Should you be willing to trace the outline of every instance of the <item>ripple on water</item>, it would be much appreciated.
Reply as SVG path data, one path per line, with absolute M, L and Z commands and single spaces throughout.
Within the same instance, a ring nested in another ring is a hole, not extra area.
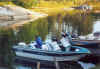
M 80 62 L 78 62 L 83 68 L 84 69 L 90 69 L 96 66 L 95 65 L 95 64 L 90 63 L 86 63 L 78 61 Z

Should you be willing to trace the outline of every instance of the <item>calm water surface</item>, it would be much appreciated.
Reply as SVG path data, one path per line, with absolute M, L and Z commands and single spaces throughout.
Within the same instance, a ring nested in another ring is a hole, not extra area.
M 20 42 L 24 42 L 28 43 L 32 40 L 34 40 L 36 35 L 40 35 L 41 36 L 43 40 L 45 40 L 47 35 L 51 34 L 52 35 L 56 35 L 60 40 L 61 36 L 60 33 L 62 32 L 66 32 L 77 33 L 79 35 L 87 35 L 97 31 L 100 31 L 100 14 L 94 14 L 80 13 L 79 15 L 79 13 L 71 15 L 66 13 L 67 14 L 61 15 L 63 14 L 59 14 L 54 16 L 47 16 L 49 17 L 39 19 L 33 22 L 31 22 L 20 27 L 16 27 L 15 29 L 8 29 L 0 28 L 0 59 L 1 63 L 0 61 L 0 66 L 5 66 L 10 68 L 14 67 L 14 69 L 36 69 L 36 65 L 35 65 L 32 63 L 28 63 L 25 61 L 13 62 L 14 53 L 11 50 L 12 45 L 17 43 Z M 86 64 L 82 62 L 79 62 L 75 63 L 77 62 L 73 63 L 65 62 L 60 64 L 63 66 L 63 64 L 66 69 L 66 67 L 70 69 L 82 69 L 82 66 L 85 69 L 89 69 L 90 66 L 94 67 L 95 65 L 91 63 Z M 45 67 L 45 66 L 40 69 L 49 69 L 51 68 L 49 67 Z M 55 69 L 56 68 L 52 68 L 50 69 Z

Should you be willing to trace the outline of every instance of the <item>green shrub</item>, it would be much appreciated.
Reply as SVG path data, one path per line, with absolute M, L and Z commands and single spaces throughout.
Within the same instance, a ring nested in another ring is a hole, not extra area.
M 30 8 L 35 5 L 36 5 L 37 1 L 38 0 L 13 0 L 11 1 L 17 5 L 19 5 L 26 8 Z

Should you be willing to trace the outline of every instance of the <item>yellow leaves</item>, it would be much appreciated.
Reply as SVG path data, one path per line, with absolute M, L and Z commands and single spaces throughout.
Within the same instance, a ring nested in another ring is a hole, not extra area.
M 12 5 L 14 4 L 11 2 L 0 2 L 0 6 L 9 5 L 7 4 Z
M 100 10 L 100 1 L 94 1 L 96 2 L 92 1 L 90 1 L 89 0 L 88 5 L 92 6 L 93 10 Z
M 64 2 L 66 1 L 59 2 L 59 3 L 56 1 L 42 1 L 44 0 L 40 1 L 40 2 L 37 7 L 33 9 L 34 11 L 39 12 L 45 13 L 49 15 L 56 15 L 60 13 L 64 14 L 64 12 L 66 12 L 70 14 L 72 14 L 80 12 L 78 9 L 78 11 L 76 10 L 74 10 L 70 8 L 74 6 L 74 2 L 70 1 Z
M 61 8 L 66 6 L 67 7 L 68 7 L 70 6 L 74 4 L 72 2 L 68 2 L 64 3 L 63 1 L 58 3 L 57 1 L 39 1 L 41 2 L 37 5 L 40 7 L 44 7 L 53 8 Z
M 21 2 L 28 3 L 30 0 L 20 0 Z M 32 0 L 31 0 L 32 1 Z

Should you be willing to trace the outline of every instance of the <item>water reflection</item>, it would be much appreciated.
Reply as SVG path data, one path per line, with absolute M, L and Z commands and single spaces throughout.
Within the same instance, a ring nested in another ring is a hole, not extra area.
M 13 53 L 11 49 L 11 46 L 14 42 L 14 37 L 13 32 L 10 28 L 9 30 L 0 29 L 0 66 L 9 67 L 9 69 L 13 68 L 12 67 L 12 57 L 13 55 L 12 56 Z
M 23 41 L 28 42 L 32 40 L 34 40 L 35 36 L 36 35 L 40 35 L 44 41 L 46 36 L 46 35 L 50 33 L 51 32 L 52 34 L 57 36 L 59 40 L 60 36 L 61 31 L 62 32 L 66 32 L 77 33 L 79 35 L 86 35 L 90 33 L 92 33 L 93 27 L 93 19 L 91 15 L 87 14 L 84 14 L 80 13 L 82 14 L 77 14 L 71 15 L 67 14 L 64 16 L 63 16 L 60 14 L 59 14 L 55 16 L 49 16 L 46 18 L 39 19 L 34 22 L 29 23 L 31 24 L 26 24 L 22 27 L 20 29 L 16 36 L 18 41 Z
M 72 15 L 72 16 L 67 14 L 64 19 L 64 20 L 66 24 L 64 25 L 67 25 L 67 30 L 70 32 L 75 33 L 75 32 L 79 35 L 86 35 L 92 32 L 93 26 L 93 21 L 91 17 L 91 15 L 87 14 L 76 14 Z
M 86 63 L 78 61 L 80 62 L 78 62 L 83 68 L 84 69 L 90 69 L 96 66 L 95 65 L 95 64 L 90 63 Z
M 94 23 L 96 20 L 96 16 L 95 16 L 91 14 L 82 13 L 80 14 L 75 14 L 71 15 L 66 13 L 65 15 L 60 14 L 53 16 L 49 16 L 46 18 L 42 18 L 28 24 L 26 24 L 21 27 L 16 28 L 16 30 L 14 29 L 1 29 L 0 27 L 0 66 L 5 66 L 10 67 L 8 66 L 12 67 L 13 66 L 12 63 L 13 54 L 11 50 L 12 45 L 17 43 L 18 42 L 24 42 L 28 43 L 32 40 L 34 40 L 36 35 L 40 35 L 41 36 L 43 40 L 45 40 L 47 35 L 50 33 L 53 35 L 56 35 L 58 38 L 59 40 L 61 37 L 60 33 L 62 32 L 66 32 L 67 30 L 67 32 L 76 33 L 79 35 L 86 35 L 92 33 L 95 29 L 96 27 L 96 30 L 98 25 L 95 25 Z M 66 64 L 68 63 L 64 63 L 64 64 L 62 62 L 62 65 Z M 98 31 L 100 31 L 99 28 L 100 27 L 98 27 Z M 22 66 L 16 65 L 20 67 L 19 68 L 20 69 L 20 68 Z M 75 66 L 70 66 L 72 67 L 71 69 Z M 23 68 L 25 69 L 25 68 L 27 69 L 27 67 Z M 28 69 L 30 69 L 29 66 Z M 79 69 L 81 67 L 77 68 Z
M 100 31 L 100 27 L 99 29 L 100 25 L 100 21 L 96 21 L 95 23 L 94 21 L 94 25 L 93 32 L 97 32 Z
M 44 41 L 46 35 L 48 34 L 48 21 L 45 19 L 40 19 L 34 22 L 29 23 L 31 24 L 26 24 L 22 27 L 21 27 L 17 33 L 17 35 L 16 36 L 18 41 L 20 42 L 21 41 L 26 42 L 30 42 L 28 41 L 34 40 L 36 35 L 40 35 Z
M 36 69 L 36 61 L 33 61 L 29 62 L 25 60 L 20 60 L 16 62 L 16 64 L 15 68 L 22 69 L 20 68 L 25 69 L 23 68 L 28 69 Z M 83 69 L 79 63 L 77 62 L 71 62 L 67 61 L 69 62 L 59 62 L 60 69 Z M 54 62 L 42 61 L 41 62 L 41 69 L 56 69 L 55 66 Z

